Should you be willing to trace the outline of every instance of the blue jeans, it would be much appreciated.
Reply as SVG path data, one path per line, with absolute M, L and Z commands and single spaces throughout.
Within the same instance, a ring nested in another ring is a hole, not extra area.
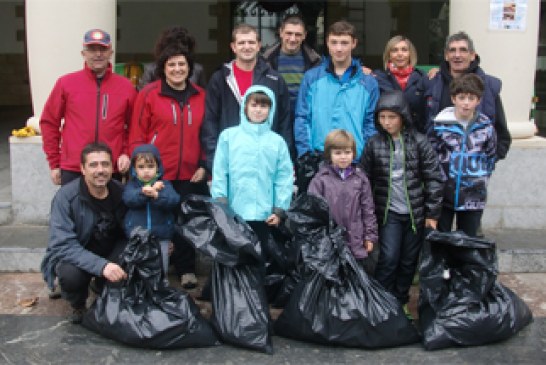
M 399 214 L 389 211 L 386 223 L 379 226 L 379 239 L 380 247 L 379 259 L 375 273 L 375 278 L 403 304 L 409 302 L 409 290 L 411 286 L 417 265 L 422 243 L 422 227 L 417 227 L 417 232 L 413 231 L 409 214 Z

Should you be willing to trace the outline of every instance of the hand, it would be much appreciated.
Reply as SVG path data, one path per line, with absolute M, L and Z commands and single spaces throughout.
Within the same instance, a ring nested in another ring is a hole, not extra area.
M 145 196 L 150 197 L 155 199 L 159 196 L 158 191 L 151 186 L 144 186 L 141 191 Z
M 56 185 L 61 185 L 61 173 L 60 168 L 50 169 L 50 175 L 52 183 Z
M 437 220 L 433 219 L 425 219 L 425 226 L 426 228 L 430 228 L 434 230 L 438 229 L 437 228 Z
M 373 243 L 372 241 L 367 240 L 365 241 L 364 242 L 364 246 L 367 252 L 371 252 L 373 249 L 374 244 Z
M 201 167 L 197 169 L 193 175 L 190 180 L 190 182 L 195 183 L 196 183 L 200 182 L 204 180 L 206 176 L 206 170 L 202 167 Z
M 362 66 L 362 72 L 366 75 L 373 75 L 372 71 L 373 70 L 365 66 Z
M 277 226 L 280 222 L 280 217 L 275 214 L 271 214 L 265 221 L 269 226 Z
M 169 242 L 168 249 L 168 256 L 171 256 L 174 251 L 174 246 L 173 242 Z
M 123 269 L 118 265 L 110 262 L 104 268 L 102 274 L 108 281 L 113 282 L 117 282 L 127 278 L 127 275 Z
M 157 191 L 161 191 L 164 187 L 165 185 L 163 181 L 156 181 L 152 186 L 153 189 Z
M 427 75 L 429 79 L 430 80 L 434 78 L 439 71 L 439 68 L 437 67 L 433 67 L 428 71 Z
M 123 154 L 119 156 L 117 162 L 118 171 L 123 174 L 124 173 L 125 173 L 129 170 L 130 166 L 130 158 L 125 154 Z

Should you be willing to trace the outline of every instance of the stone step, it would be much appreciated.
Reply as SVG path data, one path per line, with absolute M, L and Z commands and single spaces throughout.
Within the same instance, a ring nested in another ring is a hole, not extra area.
M 486 231 L 485 236 L 496 242 L 498 250 L 499 267 L 500 273 L 546 273 L 546 230 L 499 230 L 497 231 Z M 0 272 L 39 272 L 40 263 L 47 245 L 48 235 L 48 226 L 41 226 L 12 224 L 0 226 Z M 210 259 L 200 256 L 197 268 L 200 273 L 205 274 L 210 266 Z

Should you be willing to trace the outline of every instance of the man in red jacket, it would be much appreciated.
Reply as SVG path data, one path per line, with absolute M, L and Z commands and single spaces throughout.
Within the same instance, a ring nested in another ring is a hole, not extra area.
M 92 142 L 105 142 L 112 150 L 115 176 L 127 171 L 130 165 L 127 142 L 128 129 L 134 101 L 137 93 L 129 80 L 113 73 L 110 61 L 113 52 L 110 35 L 105 30 L 93 29 L 85 33 L 82 54 L 85 61 L 84 69 L 63 76 L 58 79 L 44 107 L 40 120 L 40 126 L 43 139 L 43 148 L 49 164 L 52 182 L 62 186 L 81 175 L 79 156 L 84 146 Z

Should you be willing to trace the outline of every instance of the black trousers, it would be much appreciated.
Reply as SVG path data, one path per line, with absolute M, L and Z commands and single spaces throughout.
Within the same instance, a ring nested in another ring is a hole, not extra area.
M 174 251 L 171 257 L 171 262 L 175 269 L 177 276 L 180 276 L 187 273 L 195 273 L 195 260 L 196 256 L 194 247 L 177 233 L 175 233 L 173 237 Z M 189 195 L 193 194 L 211 196 L 206 181 L 198 183 L 192 183 L 188 180 L 175 180 L 171 182 L 175 190 L 180 196 L 182 201 Z M 176 215 L 180 214 L 180 208 L 177 206 Z
M 68 301 L 73 308 L 84 308 L 88 295 L 88 290 L 89 284 L 94 275 L 91 274 L 68 262 L 60 261 L 56 267 L 56 272 L 61 290 L 62 297 Z M 127 243 L 124 239 L 117 242 L 112 251 L 106 258 L 109 262 L 120 263 L 119 257 L 125 248 Z
M 456 229 L 462 231 L 469 236 L 476 237 L 481 223 L 481 218 L 483 214 L 483 210 L 467 211 L 455 211 L 452 209 L 443 207 L 440 218 L 438 222 L 438 230 L 442 232 L 451 232 L 454 218 L 456 217 Z
M 422 235 L 423 229 L 418 227 L 417 232 L 413 232 L 411 221 L 409 214 L 399 214 L 389 211 L 386 224 L 379 226 L 379 238 L 380 246 L 379 261 L 376 268 L 375 277 L 382 285 L 385 289 L 389 291 L 403 304 L 409 302 L 409 292 L 418 262 L 419 255 L 422 245 Z

